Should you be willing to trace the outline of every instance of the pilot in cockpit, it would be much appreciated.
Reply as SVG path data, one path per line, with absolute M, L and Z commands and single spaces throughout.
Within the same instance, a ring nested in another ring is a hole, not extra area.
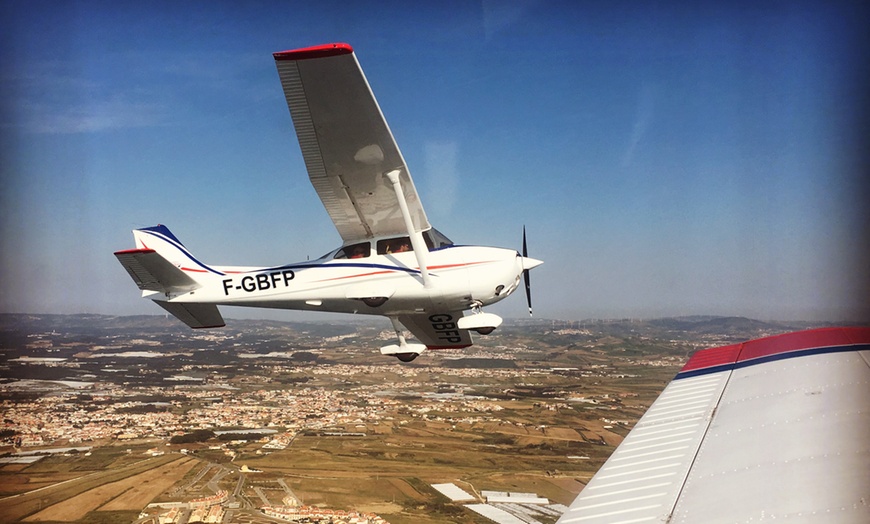
M 364 242 L 344 247 L 335 254 L 334 259 L 354 259 L 365 258 L 369 256 L 371 247 L 368 242 Z

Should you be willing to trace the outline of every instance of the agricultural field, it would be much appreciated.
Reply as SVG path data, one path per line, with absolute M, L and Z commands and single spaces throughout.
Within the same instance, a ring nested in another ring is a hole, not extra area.
M 408 365 L 384 360 L 376 351 L 384 330 L 370 324 L 303 324 L 241 321 L 215 335 L 186 331 L 161 319 L 0 317 L 0 365 L 5 369 L 0 391 L 6 422 L 0 455 L 68 446 L 85 446 L 27 463 L 0 463 L 0 522 L 154 523 L 164 509 L 149 504 L 181 505 L 224 492 L 225 522 L 269 522 L 259 508 L 292 502 L 316 507 L 375 513 L 393 524 L 486 523 L 486 519 L 450 502 L 429 485 L 451 481 L 474 495 L 486 490 L 535 493 L 555 503 L 569 504 L 695 349 L 795 327 L 709 319 L 673 322 L 509 323 L 468 350 L 429 352 Z
M 175 484 L 186 471 L 196 463 L 196 459 L 175 455 L 165 455 L 160 457 L 142 458 L 134 462 L 120 460 L 125 452 L 107 466 L 105 458 L 112 455 L 104 450 L 96 458 L 80 456 L 51 456 L 39 462 L 31 473 L 28 468 L 16 471 L 0 470 L 0 484 L 7 492 L 13 487 L 19 493 L 1 498 L 3 520 L 9 522 L 21 520 L 32 522 L 76 522 L 95 511 L 140 513 L 142 500 L 148 500 Z

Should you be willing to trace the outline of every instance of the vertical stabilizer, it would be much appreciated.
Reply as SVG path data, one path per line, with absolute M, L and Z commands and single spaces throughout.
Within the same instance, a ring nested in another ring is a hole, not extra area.
M 203 263 L 193 256 L 175 235 L 164 224 L 150 227 L 133 230 L 137 248 L 154 251 L 173 265 L 194 278 L 199 274 L 209 274 L 222 275 L 224 274 Z
M 135 249 L 119 251 L 114 254 L 140 289 L 157 304 L 192 328 L 220 327 L 225 325 L 222 317 L 216 305 L 190 302 L 171 302 L 174 296 L 190 293 L 204 285 L 202 278 L 210 274 L 222 275 L 224 274 L 198 261 L 171 232 L 168 228 L 162 225 L 133 230 L 136 245 Z

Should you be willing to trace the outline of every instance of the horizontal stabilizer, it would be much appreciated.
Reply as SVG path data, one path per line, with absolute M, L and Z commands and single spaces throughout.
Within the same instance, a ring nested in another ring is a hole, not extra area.
M 198 283 L 155 251 L 151 249 L 135 249 L 115 252 L 115 255 L 141 290 L 157 291 L 163 293 L 176 293 L 190 291 L 199 287 Z
M 184 303 L 175 303 L 155 300 L 154 302 L 182 321 L 191 328 L 213 328 L 226 326 L 225 323 L 216 305 L 212 304 Z

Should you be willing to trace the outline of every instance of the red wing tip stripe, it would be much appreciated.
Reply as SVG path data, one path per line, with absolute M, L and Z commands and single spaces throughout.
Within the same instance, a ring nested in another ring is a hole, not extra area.
M 116 255 L 125 255 L 144 254 L 152 253 L 156 252 L 152 249 L 149 249 L 131 249 L 118 251 L 113 254 Z
M 701 350 L 693 355 L 676 377 L 681 378 L 731 369 L 779 359 L 825 353 L 865 350 L 870 344 L 870 328 L 821 328 L 811 330 L 782 334 L 733 345 Z
M 744 343 L 739 356 L 739 361 L 749 360 L 793 351 L 816 348 L 870 343 L 870 328 L 822 328 L 817 329 L 779 335 L 751 341 Z
M 343 43 L 333 43 L 298 49 L 278 52 L 273 53 L 273 56 L 276 61 L 294 61 L 343 55 L 353 53 L 353 49 L 349 44 Z
M 736 345 L 723 346 L 699 351 L 695 353 L 681 370 L 681 372 L 712 367 L 724 364 L 731 364 L 737 361 L 742 344 L 734 344 Z

